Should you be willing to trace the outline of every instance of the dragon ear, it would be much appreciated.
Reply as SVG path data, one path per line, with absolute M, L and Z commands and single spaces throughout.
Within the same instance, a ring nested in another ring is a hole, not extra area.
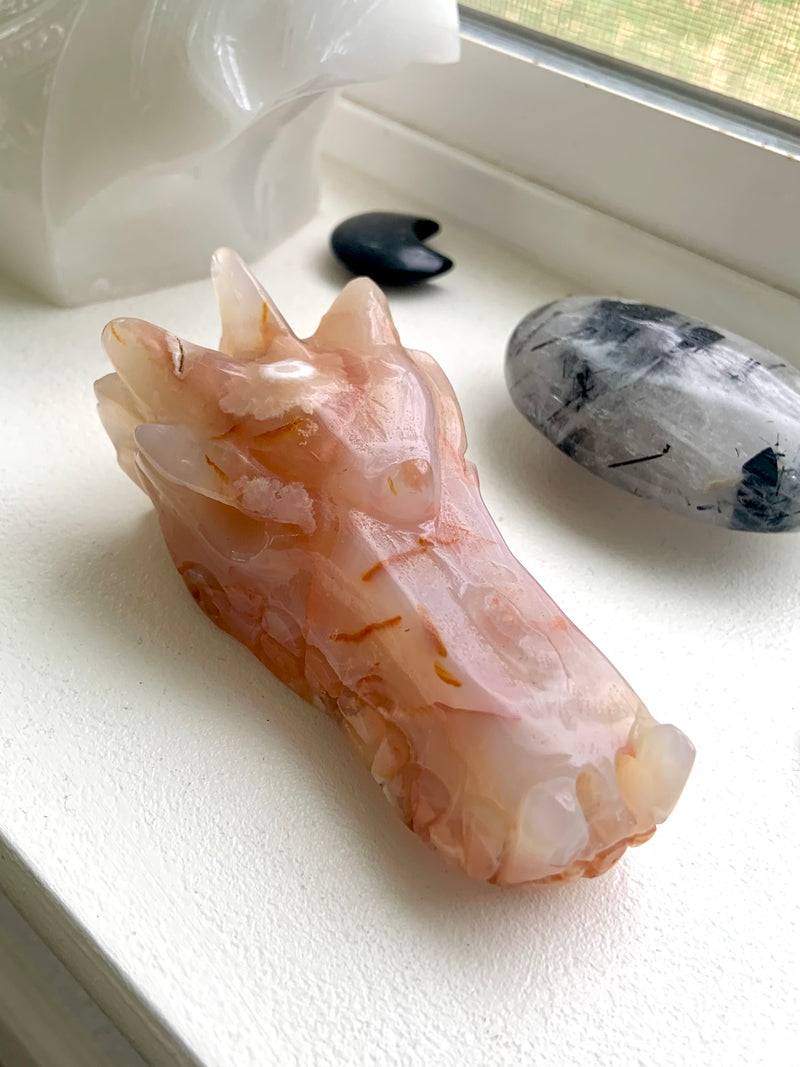
M 397 346 L 401 344 L 397 329 L 392 319 L 386 298 L 380 288 L 368 278 L 362 277 L 348 283 L 323 317 L 317 330 L 309 342 L 318 349 L 349 349 L 365 353 L 371 348 L 378 346 Z
M 263 356 L 277 338 L 295 338 L 294 334 L 265 291 L 236 252 L 227 248 L 219 248 L 211 258 L 211 275 L 222 321 L 221 351 L 238 360 L 247 361 Z

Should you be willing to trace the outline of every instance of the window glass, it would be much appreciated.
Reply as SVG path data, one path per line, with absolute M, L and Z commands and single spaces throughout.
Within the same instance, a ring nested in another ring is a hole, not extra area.
M 490 14 L 584 47 L 787 116 L 800 119 L 800 2 L 794 0 L 581 0 L 470 0 L 464 7 Z

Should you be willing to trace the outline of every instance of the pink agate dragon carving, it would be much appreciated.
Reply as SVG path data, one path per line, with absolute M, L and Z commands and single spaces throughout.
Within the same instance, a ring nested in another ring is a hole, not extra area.
M 224 327 L 219 351 L 201 348 L 143 321 L 119 318 L 105 327 L 104 344 L 117 371 L 96 383 L 100 413 L 123 468 L 152 498 L 171 556 L 194 598 L 216 624 L 248 646 L 269 670 L 306 700 L 334 715 L 406 825 L 475 878 L 501 884 L 565 881 L 602 874 L 631 846 L 646 841 L 674 807 L 692 766 L 694 749 L 677 727 L 657 724 L 630 687 L 510 553 L 481 499 L 475 469 L 464 457 L 466 442 L 460 410 L 449 381 L 431 356 L 403 348 L 382 292 L 365 278 L 347 284 L 310 339 L 299 341 L 235 253 L 221 249 L 213 258 L 212 273 Z

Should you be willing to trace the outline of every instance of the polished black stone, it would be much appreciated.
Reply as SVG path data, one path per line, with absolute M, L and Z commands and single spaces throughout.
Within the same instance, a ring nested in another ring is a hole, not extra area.
M 423 219 L 410 215 L 386 212 L 369 212 L 352 217 L 339 224 L 331 234 L 331 248 L 338 260 L 355 275 L 370 277 L 380 285 L 407 285 L 419 283 L 448 271 L 453 265 L 451 260 L 425 245 L 425 241 L 439 231 L 439 224 L 432 219 Z

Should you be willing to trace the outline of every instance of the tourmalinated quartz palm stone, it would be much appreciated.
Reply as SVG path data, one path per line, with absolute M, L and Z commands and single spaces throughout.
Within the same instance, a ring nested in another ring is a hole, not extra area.
M 481 500 L 475 468 L 464 458 L 466 444 L 459 406 L 446 376 L 429 355 L 403 348 L 381 292 L 366 278 L 348 284 L 308 341 L 299 341 L 235 254 L 224 249 L 215 254 L 212 271 L 223 323 L 220 351 L 202 348 L 141 320 L 119 319 L 107 325 L 103 341 L 117 371 L 96 383 L 100 412 L 123 468 L 153 499 L 171 556 L 193 596 L 215 623 L 247 645 L 272 672 L 301 696 L 335 716 L 381 788 L 410 828 L 476 878 L 503 884 L 558 881 L 601 874 L 631 845 L 647 840 L 677 802 L 693 761 L 693 746 L 676 727 L 657 724 L 622 677 L 558 608 L 509 551 Z
M 513 402 L 526 418 L 569 456 L 613 484 L 678 512 L 738 530 L 766 532 L 800 529 L 800 372 L 750 341 L 669 310 L 636 302 L 592 297 L 568 297 L 534 311 L 520 322 L 507 345 L 506 379 Z

